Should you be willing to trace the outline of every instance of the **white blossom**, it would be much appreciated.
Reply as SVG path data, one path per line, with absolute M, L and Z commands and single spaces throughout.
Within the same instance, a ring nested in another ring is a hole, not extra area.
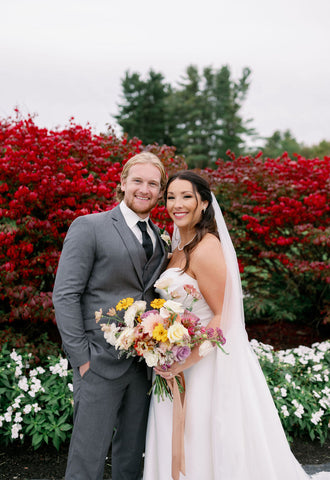
M 328 397 L 324 397 L 319 400 L 319 402 L 320 406 L 326 410 L 329 410 L 330 408 L 330 398 Z
M 12 438 L 15 439 L 19 437 L 19 432 L 22 428 L 22 425 L 17 423 L 16 423 L 12 425 L 11 434 Z
M 155 284 L 154 283 L 154 287 L 163 290 L 167 290 L 173 283 L 173 278 L 167 277 L 169 278 L 164 278 L 160 280 L 157 280 Z
M 49 369 L 52 373 L 53 374 L 57 374 L 61 377 L 66 377 L 68 374 L 68 363 L 67 359 L 61 358 L 57 364 L 53 366 L 50 366 Z
M 203 357 L 207 356 L 210 352 L 214 350 L 215 346 L 208 340 L 206 340 L 200 345 L 199 350 L 199 356 Z
M 133 328 L 125 327 L 121 332 L 115 343 L 115 348 L 121 350 L 126 350 L 131 346 L 133 345 L 134 341 L 134 330 Z
M 7 423 L 8 421 L 8 423 L 11 422 L 12 412 L 6 412 L 4 416 Z
M 285 376 L 285 380 L 289 383 L 291 382 L 292 376 L 290 374 L 286 374 Z
M 145 351 L 143 354 L 143 356 L 146 362 L 149 367 L 154 367 L 158 364 L 159 358 L 159 354 L 158 356 L 157 352 L 149 351 Z
M 287 389 L 282 387 L 281 389 L 281 393 L 282 397 L 286 397 L 287 395 Z
M 108 343 L 113 346 L 116 344 L 117 338 L 116 333 L 120 330 L 119 326 L 118 328 L 115 323 L 111 323 L 110 325 L 106 324 L 103 324 L 102 323 L 101 328 L 104 333 L 104 337 L 107 342 Z
M 19 363 L 19 362 L 22 363 L 22 356 L 18 354 L 17 353 L 15 349 L 14 348 L 10 354 L 10 358 L 16 362 Z
M 132 328 L 134 327 L 134 321 L 137 314 L 137 308 L 135 304 L 133 304 L 129 307 L 128 307 L 124 315 L 124 320 L 127 327 Z
M 35 413 L 39 412 L 41 409 L 37 403 L 34 403 L 32 406 L 34 410 Z
M 14 419 L 15 424 L 16 423 L 19 423 L 23 421 L 22 415 L 21 412 L 16 412 Z
M 278 353 L 277 351 L 278 357 L 280 362 L 294 366 L 296 362 L 295 355 L 294 357 L 293 353 L 288 353 L 284 351 L 279 351 Z
M 303 412 L 304 414 L 304 409 L 303 405 L 298 403 L 297 400 L 293 399 L 291 403 L 296 407 L 296 409 L 294 413 L 298 418 L 302 418 Z
M 42 387 L 41 380 L 35 377 L 32 377 L 32 382 L 30 386 L 30 389 L 28 393 L 31 397 L 35 397 L 36 393 L 45 391 L 44 387 Z
M 168 312 L 175 313 L 179 313 L 179 314 L 184 312 L 184 308 L 181 303 L 173 301 L 174 300 L 167 300 L 164 304 L 162 308 L 160 309 L 160 313 L 163 318 L 167 318 L 168 316 Z
M 322 370 L 323 367 L 322 364 L 317 364 L 312 367 L 314 371 L 317 371 Z
M 28 404 L 24 406 L 23 411 L 24 414 L 29 414 L 32 410 L 32 406 L 29 404 Z
M 321 417 L 323 416 L 324 412 L 321 408 L 320 410 L 312 414 L 311 418 L 311 422 L 316 425 L 321 421 Z
M 18 383 L 18 387 L 22 390 L 26 392 L 27 392 L 29 388 L 28 381 L 26 377 L 22 377 L 19 381 Z

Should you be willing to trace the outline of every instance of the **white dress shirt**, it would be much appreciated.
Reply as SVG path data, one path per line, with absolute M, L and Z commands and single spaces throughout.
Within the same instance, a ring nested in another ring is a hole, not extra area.
M 147 231 L 151 238 L 154 249 L 156 245 L 156 239 L 155 234 L 150 225 L 148 221 L 149 220 L 149 216 L 144 219 L 141 218 L 122 201 L 119 206 L 121 211 L 128 226 L 133 232 L 142 245 L 142 233 L 140 229 L 137 224 L 140 221 L 145 221 L 147 225 Z

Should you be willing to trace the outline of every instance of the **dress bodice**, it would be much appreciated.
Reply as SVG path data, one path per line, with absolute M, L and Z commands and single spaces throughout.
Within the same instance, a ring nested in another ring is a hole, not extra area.
M 158 281 L 169 280 L 170 283 L 168 287 L 168 293 L 162 289 L 156 289 L 157 293 L 163 298 L 167 299 L 171 298 L 171 293 L 175 292 L 175 296 L 174 300 L 182 303 L 185 308 L 190 307 L 192 301 L 192 297 L 188 296 L 184 288 L 185 285 L 191 285 L 200 293 L 202 298 L 194 302 L 192 310 L 193 313 L 200 318 L 202 325 L 206 326 L 210 321 L 213 315 L 213 314 L 206 301 L 202 295 L 199 289 L 197 280 L 186 273 L 182 273 L 181 268 L 169 268 L 163 272 Z

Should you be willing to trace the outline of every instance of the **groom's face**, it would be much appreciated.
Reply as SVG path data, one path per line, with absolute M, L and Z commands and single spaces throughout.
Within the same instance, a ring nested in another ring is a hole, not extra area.
M 128 175 L 121 185 L 121 188 L 124 193 L 124 201 L 128 207 L 136 213 L 142 218 L 147 217 L 152 209 L 155 207 L 161 195 L 161 172 L 156 166 L 150 163 L 143 164 L 135 164 L 130 169 Z

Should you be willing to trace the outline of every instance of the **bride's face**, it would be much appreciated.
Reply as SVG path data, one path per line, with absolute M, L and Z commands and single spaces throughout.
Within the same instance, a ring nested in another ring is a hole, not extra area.
M 199 221 L 201 217 L 203 208 L 206 208 L 208 203 L 202 201 L 199 193 L 194 191 L 193 186 L 190 181 L 180 179 L 176 179 L 169 185 L 167 193 L 166 206 L 169 214 L 171 218 L 179 228 L 185 228 L 183 229 L 193 230 L 195 226 Z

